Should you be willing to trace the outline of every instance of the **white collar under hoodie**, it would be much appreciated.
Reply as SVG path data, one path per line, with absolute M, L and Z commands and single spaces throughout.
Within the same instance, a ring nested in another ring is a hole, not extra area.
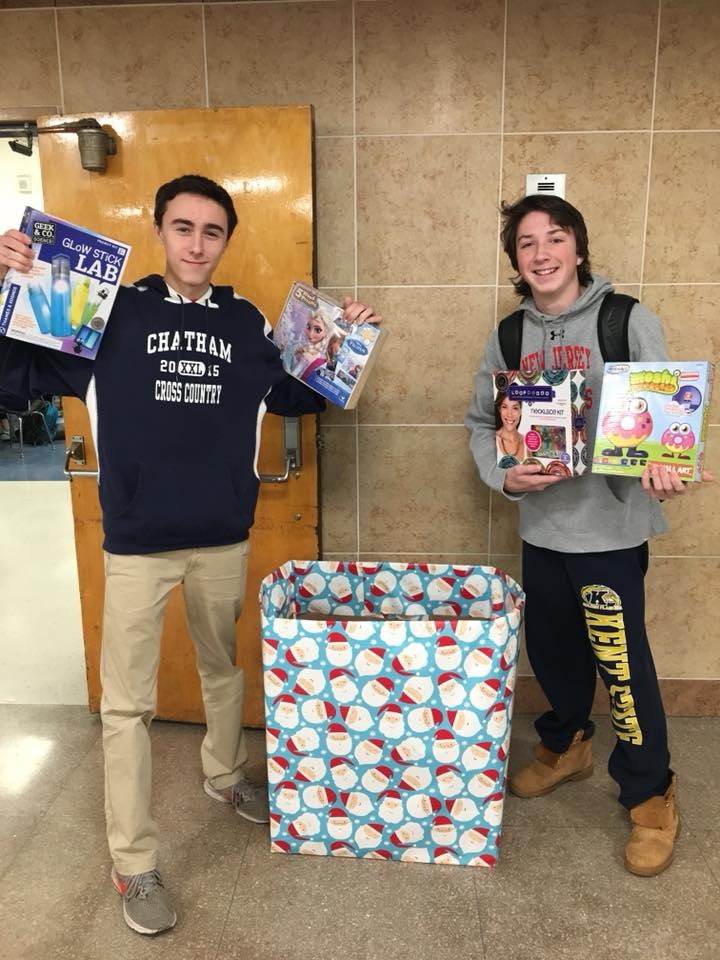
M 579 553 L 630 548 L 667 529 L 659 503 L 649 498 L 636 478 L 609 478 L 591 473 L 589 468 L 582 476 L 554 485 L 539 493 L 505 496 L 519 502 L 519 533 L 523 540 L 536 546 L 564 552 Z M 527 371 L 557 367 L 585 369 L 586 373 L 586 396 L 592 397 L 588 418 L 588 454 L 593 450 L 603 369 L 597 334 L 597 317 L 603 296 L 613 288 L 608 279 L 595 275 L 591 283 L 565 312 L 557 316 L 541 314 L 530 297 L 520 304 L 525 312 L 520 366 Z M 483 481 L 496 491 L 503 492 L 505 471 L 497 466 L 492 372 L 505 367 L 496 330 L 489 339 L 475 382 L 475 394 L 464 422 L 471 432 L 470 447 Z M 667 359 L 661 321 L 639 302 L 633 307 L 629 325 L 630 360 L 661 361 Z

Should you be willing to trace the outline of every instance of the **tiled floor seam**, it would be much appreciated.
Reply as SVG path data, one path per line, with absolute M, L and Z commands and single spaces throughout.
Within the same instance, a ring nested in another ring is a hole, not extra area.
M 97 750 L 97 737 L 79 757 L 77 762 L 62 780 L 59 785 L 50 804 L 40 813 L 38 819 L 44 819 L 50 813 L 68 784 L 70 783 L 77 770 L 88 758 L 93 750 Z
M 0 885 L 2 884 L 5 876 L 21 853 L 23 853 L 40 821 L 44 818 L 44 813 L 34 818 L 32 825 L 33 830 L 13 853 L 4 861 L 0 867 Z
M 473 887 L 475 895 L 475 904 L 480 936 L 480 943 L 481 955 L 477 958 L 473 958 L 473 960 L 488 960 L 485 945 L 485 926 L 483 918 L 483 914 L 480 893 L 478 887 L 478 878 L 477 875 L 473 877 Z M 476 870 L 481 868 L 472 868 Z
M 223 949 L 223 944 L 228 922 L 235 898 L 239 877 L 245 863 L 251 835 L 251 831 L 248 831 L 244 848 L 238 864 L 231 894 L 229 898 L 227 908 L 218 940 L 217 947 L 213 960 L 221 960 L 221 954 L 223 955 L 228 952 Z
M 683 823 L 683 832 L 686 842 L 689 840 L 694 846 L 698 852 L 700 857 L 706 866 L 710 875 L 713 879 L 720 895 L 720 875 L 716 873 L 711 861 L 707 857 L 703 848 L 692 831 Z

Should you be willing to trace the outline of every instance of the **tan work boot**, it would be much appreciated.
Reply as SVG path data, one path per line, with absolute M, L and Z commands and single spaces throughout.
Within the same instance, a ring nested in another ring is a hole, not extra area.
M 572 741 L 566 752 L 561 754 L 551 751 L 540 742 L 535 748 L 535 759 L 531 763 L 509 778 L 508 785 L 511 792 L 520 798 L 531 798 L 544 796 L 563 783 L 574 780 L 581 780 L 591 776 L 593 771 L 591 739 L 582 740 L 583 731 L 578 731 L 574 736 Z
M 672 862 L 674 850 L 674 843 L 680 832 L 680 823 L 679 814 L 675 801 L 676 777 L 673 773 L 671 783 L 664 795 L 655 796 L 629 810 L 633 825 L 632 832 L 625 848 L 625 866 L 628 871 L 639 876 L 654 876 L 665 870 Z

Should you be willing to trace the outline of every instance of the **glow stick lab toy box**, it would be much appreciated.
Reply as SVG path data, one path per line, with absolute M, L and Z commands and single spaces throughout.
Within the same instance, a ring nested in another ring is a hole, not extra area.
M 498 568 L 484 566 L 290 560 L 261 582 L 262 632 L 271 837 L 272 852 L 487 867 L 493 867 L 498 859 L 519 636 L 525 597 L 521 587 Z
M 640 477 L 649 464 L 663 464 L 687 481 L 699 481 L 702 475 L 713 374 L 713 365 L 704 361 L 666 361 L 609 363 L 605 365 L 591 471 L 597 473 Z
M 292 286 L 274 332 L 274 340 L 281 351 L 283 364 L 287 372 L 303 382 L 332 403 L 344 409 L 354 409 L 371 369 L 378 356 L 387 331 L 374 324 L 349 324 L 344 321 L 342 306 L 307 284 L 296 281 Z
M 0 296 L 0 334 L 91 359 L 96 356 L 131 248 L 127 245 L 27 206 L 19 229 L 31 237 L 35 258 L 32 268 L 27 274 L 11 269 L 6 275 Z
M 496 441 L 498 466 L 506 469 L 518 464 L 540 464 L 543 473 L 569 477 L 582 475 L 587 466 L 585 403 L 585 371 L 558 369 L 538 371 L 528 374 L 521 371 L 494 371 L 493 384 L 496 419 Z

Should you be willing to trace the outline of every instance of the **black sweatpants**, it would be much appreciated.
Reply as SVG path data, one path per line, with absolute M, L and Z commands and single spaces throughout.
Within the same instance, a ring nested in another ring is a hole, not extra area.
M 620 787 L 619 801 L 629 809 L 654 795 L 663 795 L 670 782 L 666 719 L 645 627 L 644 579 L 648 563 L 648 544 L 625 550 L 577 554 L 557 552 L 523 543 L 523 586 L 527 597 L 525 621 L 526 645 L 531 665 L 552 709 L 538 718 L 535 725 L 543 743 L 553 752 L 564 753 L 577 730 L 583 730 L 587 739 L 595 728 L 589 719 L 595 688 L 597 670 L 608 689 L 612 721 L 617 740 L 609 761 L 609 771 Z

